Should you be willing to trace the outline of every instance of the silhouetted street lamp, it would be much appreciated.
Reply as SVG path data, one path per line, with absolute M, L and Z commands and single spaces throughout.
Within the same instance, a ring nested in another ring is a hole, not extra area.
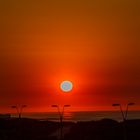
M 115 106 L 113 107 L 118 106 L 120 107 L 121 114 L 122 112 L 122 117 L 124 121 L 127 119 L 128 110 L 129 106 L 135 105 L 135 103 L 132 102 L 128 103 L 126 109 L 125 114 L 122 108 L 121 104 L 112 104 L 112 106 Z
M 16 109 L 19 119 L 20 119 L 23 111 L 23 108 L 27 107 L 27 105 L 18 105 L 20 106 L 14 105 L 16 106 L 10 106 L 14 109 Z
M 64 138 L 63 137 L 63 123 L 64 111 L 65 107 L 70 107 L 70 105 L 64 105 L 62 111 L 60 111 L 60 107 L 57 105 L 52 105 L 52 107 L 56 107 L 58 110 L 59 115 L 60 119 L 60 139 Z
M 122 108 L 121 104 L 114 104 L 111 106 L 115 106 L 113 107 L 118 106 L 120 107 L 121 114 L 122 112 L 123 122 L 123 130 L 124 136 L 124 140 L 127 140 L 127 136 L 126 125 L 125 123 L 127 118 L 128 110 L 129 106 L 135 105 L 135 103 L 131 102 L 127 104 L 127 105 L 125 113 Z

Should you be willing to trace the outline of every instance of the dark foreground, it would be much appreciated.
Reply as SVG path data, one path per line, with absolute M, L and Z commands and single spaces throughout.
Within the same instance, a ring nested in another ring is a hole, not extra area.
M 104 119 L 104 120 L 97 121 L 81 122 L 74 123 L 70 122 L 67 122 L 63 123 L 63 140 L 140 140 L 140 120 L 130 120 L 123 122 L 120 123 L 116 121 L 108 119 Z M 58 122 L 42 121 L 35 120 L 31 119 L 13 119 L 7 120 L 1 119 L 0 122 L 0 140 L 55 140 L 60 139 L 60 125 Z

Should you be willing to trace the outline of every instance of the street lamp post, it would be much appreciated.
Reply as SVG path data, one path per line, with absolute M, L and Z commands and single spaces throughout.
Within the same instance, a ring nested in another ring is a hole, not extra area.
M 18 105 L 20 106 L 14 105 L 16 106 L 10 106 L 14 109 L 16 109 L 18 116 L 19 119 L 21 119 L 22 111 L 23 113 L 23 108 L 27 107 L 27 105 Z
M 131 102 L 127 104 L 125 112 L 123 110 L 121 104 L 117 104 L 119 103 L 111 105 L 115 107 L 118 106 L 120 107 L 121 115 L 122 113 L 123 123 L 124 125 L 123 126 L 124 140 L 127 140 L 127 136 L 126 125 L 125 123 L 127 118 L 128 112 L 129 105 L 130 106 L 134 105 L 136 104 Z
M 59 115 L 60 119 L 60 139 L 64 138 L 63 137 L 63 123 L 64 111 L 65 107 L 70 107 L 70 105 L 64 105 L 62 111 L 61 111 L 59 106 L 57 105 L 52 105 L 52 107 L 56 107 L 58 110 Z
M 129 104 L 128 102 L 125 112 L 125 114 L 122 108 L 122 105 L 117 103 L 118 104 L 112 104 L 112 106 L 115 106 L 113 107 L 118 106 L 120 107 L 120 109 L 122 116 L 124 122 L 127 118 L 129 105 L 130 106 L 135 105 L 135 103 L 130 102 Z

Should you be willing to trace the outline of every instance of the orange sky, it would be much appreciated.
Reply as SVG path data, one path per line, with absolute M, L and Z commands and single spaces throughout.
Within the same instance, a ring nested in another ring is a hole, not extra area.
M 43 0 L 38 1 L 32 0 L 8 0 L 6 1 L 2 0 L 0 3 L 0 14 L 1 18 L 0 27 L 0 109 L 3 111 L 10 111 L 9 107 L 14 104 L 27 104 L 28 106 L 27 111 L 45 111 L 50 110 L 51 104 L 71 104 L 73 110 L 80 108 L 80 110 L 87 110 L 91 109 L 96 110 L 113 109 L 110 104 L 118 102 L 124 104 L 130 101 L 137 103 L 134 109 L 140 109 L 140 25 L 140 4 L 139 0 L 115 0 L 111 1 L 97 0 L 93 1 L 93 0 Z M 74 84 L 74 88 L 72 92 L 63 94 L 60 90 L 59 85 L 62 80 L 71 80 Z

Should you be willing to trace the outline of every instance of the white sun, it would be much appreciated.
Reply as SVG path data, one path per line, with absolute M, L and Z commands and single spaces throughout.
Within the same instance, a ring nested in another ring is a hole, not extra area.
M 61 90 L 65 92 L 68 92 L 72 90 L 73 86 L 72 82 L 68 81 L 63 81 L 60 85 Z

